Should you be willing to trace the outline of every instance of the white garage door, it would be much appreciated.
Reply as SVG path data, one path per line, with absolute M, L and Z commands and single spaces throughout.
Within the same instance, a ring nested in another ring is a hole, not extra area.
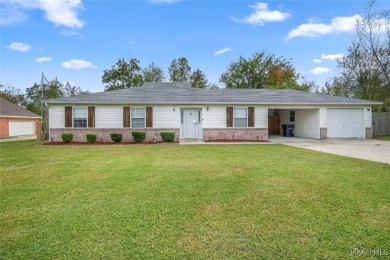
M 327 138 L 363 138 L 363 109 L 328 109 L 327 118 Z
M 23 122 L 17 121 L 13 121 L 15 122 L 9 122 L 9 136 L 31 135 L 35 134 L 35 126 L 34 122 L 26 122 L 28 121 Z

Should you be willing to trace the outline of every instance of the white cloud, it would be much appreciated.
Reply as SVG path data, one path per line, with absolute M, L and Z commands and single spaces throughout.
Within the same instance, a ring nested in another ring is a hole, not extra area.
M 313 59 L 313 62 L 316 63 L 320 63 L 323 61 L 320 59 L 315 59 L 317 58 Z
M 324 35 L 329 34 L 334 34 L 350 32 L 354 30 L 357 19 L 361 19 L 360 15 L 355 15 L 348 17 L 336 17 L 332 19 L 330 24 L 316 23 L 312 21 L 308 23 L 299 25 L 298 27 L 290 31 L 285 39 L 291 39 L 296 37 L 317 38 Z
M 81 38 L 84 36 L 77 31 L 75 30 L 62 30 L 61 33 L 61 35 L 66 36 L 79 36 Z
M 6 47 L 13 50 L 17 51 L 24 52 L 31 50 L 31 46 L 27 44 L 21 43 L 23 42 L 13 42 L 7 46 Z
M 214 55 L 214 56 L 218 56 L 223 54 L 227 52 L 233 51 L 234 49 L 227 47 L 228 48 L 221 49 L 215 52 Z
M 327 73 L 332 69 L 325 67 L 317 67 L 315 68 L 310 71 L 308 71 L 312 74 L 318 75 Z
M 1 14 L 0 25 L 6 25 L 18 23 L 27 20 L 29 16 L 26 13 L 19 9 L 14 7 L 12 4 L 6 4 L 5 2 L 1 2 L 3 3 L 0 3 L 0 12 Z
M 82 0 L 28 0 L 30 1 L 22 0 L 6 0 L 2 2 L 1 9 L 6 11 L 6 23 L 9 24 L 19 21 L 24 20 L 28 17 L 26 13 L 29 10 L 33 10 L 37 9 L 42 10 L 45 14 L 46 19 L 58 26 L 58 25 L 76 29 L 82 28 L 84 26 L 84 22 L 78 18 L 78 12 L 82 7 Z M 11 16 L 16 14 L 16 19 Z
M 90 62 L 85 60 L 73 59 L 72 60 L 64 62 L 61 65 L 66 68 L 68 69 L 72 69 L 79 70 L 89 68 L 97 68 L 95 67 L 97 66 Z
M 280 22 L 290 17 L 291 16 L 289 13 L 285 12 L 281 12 L 277 10 L 269 10 L 268 5 L 267 3 L 263 3 L 259 2 L 254 5 L 249 5 L 249 7 L 255 10 L 254 13 L 251 14 L 247 16 L 242 19 L 234 18 L 236 17 L 232 17 L 230 18 L 236 22 L 246 23 L 263 26 L 265 23 L 270 22 Z
M 332 60 L 341 59 L 345 56 L 344 55 L 343 53 L 338 53 L 340 54 L 323 54 L 322 53 L 321 58 L 327 60 Z
M 42 63 L 48 62 L 52 60 L 52 58 L 50 57 L 42 57 L 35 59 L 35 62 Z
M 180 0 L 147 0 L 149 3 L 154 4 L 171 4 L 182 1 Z

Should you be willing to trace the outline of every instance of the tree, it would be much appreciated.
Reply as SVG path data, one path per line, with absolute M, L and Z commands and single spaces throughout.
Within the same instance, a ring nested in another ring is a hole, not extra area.
M 102 83 L 106 83 L 109 84 L 105 86 L 105 91 L 109 91 L 114 90 L 134 87 L 137 86 L 141 86 L 143 83 L 143 78 L 139 60 L 132 57 L 128 63 L 123 59 L 119 59 L 113 67 L 109 70 L 104 70 L 102 78 Z
M 16 89 L 12 86 L 6 85 L 4 85 L 0 83 L 0 97 L 9 101 L 20 106 L 25 106 L 25 98 L 24 94 L 19 90 L 21 89 Z
M 88 91 L 84 91 L 79 87 L 75 85 L 73 86 L 68 82 L 66 82 L 65 86 L 63 88 L 63 96 L 64 96 L 68 97 L 81 95 L 91 93 Z
M 329 81 L 327 83 L 323 92 L 331 94 L 363 99 L 379 101 L 385 103 L 379 107 L 374 107 L 375 110 L 390 111 L 390 14 L 390 10 L 374 11 L 376 5 L 375 1 L 369 1 L 366 6 L 364 18 L 359 18 L 356 23 L 354 38 L 344 57 L 338 60 L 338 74 Z
M 165 77 L 162 69 L 154 64 L 155 63 L 151 63 L 148 68 L 144 68 L 142 72 L 143 72 L 143 81 L 146 82 L 161 82 L 165 80 Z
M 26 109 L 39 115 L 44 116 L 45 111 L 41 111 L 42 106 L 41 102 L 42 98 L 45 99 L 52 99 L 62 97 L 64 96 L 63 86 L 64 85 L 56 80 L 49 82 L 48 83 L 43 85 L 43 86 L 36 83 L 31 87 L 26 89 Z
M 282 57 L 277 58 L 273 55 L 269 55 L 263 51 L 261 52 L 255 52 L 251 57 L 247 58 L 240 56 L 239 60 L 233 62 L 228 66 L 227 71 L 220 76 L 220 82 L 224 84 L 228 88 L 288 88 L 298 85 L 297 80 L 299 76 L 296 72 L 290 61 L 287 60 Z
M 197 69 L 191 74 L 190 79 L 191 86 L 194 88 L 206 88 L 208 85 L 208 81 L 204 73 L 199 69 Z
M 188 63 L 188 60 L 184 57 L 180 57 L 182 58 L 174 59 L 171 63 L 171 64 L 168 69 L 170 78 L 171 82 L 188 83 L 189 81 L 190 74 L 191 72 L 191 68 Z
M 210 84 L 207 84 L 209 85 L 205 88 L 210 89 L 219 89 L 219 88 L 218 84 L 214 83 Z

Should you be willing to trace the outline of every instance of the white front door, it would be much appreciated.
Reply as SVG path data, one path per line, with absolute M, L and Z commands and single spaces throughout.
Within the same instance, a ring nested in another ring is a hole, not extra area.
M 198 119 L 198 110 L 185 110 L 183 111 L 184 115 L 184 138 L 197 138 L 197 129 L 199 120 Z

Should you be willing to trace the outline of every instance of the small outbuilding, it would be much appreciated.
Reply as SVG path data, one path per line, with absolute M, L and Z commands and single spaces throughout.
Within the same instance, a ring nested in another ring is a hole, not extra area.
M 38 131 L 39 122 L 41 118 L 40 116 L 17 105 L 2 98 L 0 98 L 0 137 L 8 137 L 28 135 L 37 135 Z

